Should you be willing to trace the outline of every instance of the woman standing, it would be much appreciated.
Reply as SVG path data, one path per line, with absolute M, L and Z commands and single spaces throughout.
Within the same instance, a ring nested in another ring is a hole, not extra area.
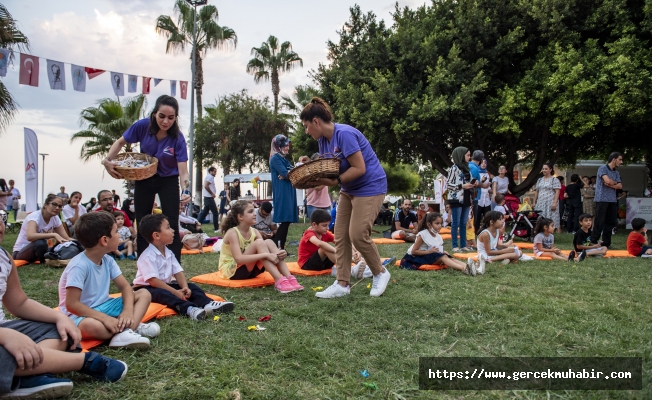
M 76 222 L 80 216 L 86 213 L 86 208 L 81 204 L 82 194 L 76 191 L 71 194 L 69 203 L 63 207 L 63 213 L 64 221 L 67 225 L 71 237 L 75 238 L 74 230 L 74 226 Z
M 471 250 L 466 247 L 466 227 L 469 215 L 469 211 L 472 204 L 471 197 L 471 189 L 475 186 L 471 181 L 471 177 L 468 165 L 471 155 L 469 150 L 465 147 L 457 147 L 452 151 L 453 165 L 448 172 L 447 191 L 448 197 L 447 201 L 451 208 L 452 221 L 451 230 L 453 252 L 466 251 Z M 458 240 L 458 232 L 459 234 L 459 243 Z
M 593 216 L 595 215 L 595 205 L 594 201 L 595 193 L 595 188 L 590 185 L 590 180 L 588 176 L 583 176 L 582 179 L 584 186 L 581 190 L 581 194 L 583 199 L 583 213 L 587 213 Z
M 542 169 L 543 177 L 539 178 L 534 189 L 536 191 L 534 199 L 535 210 L 541 210 L 543 217 L 550 219 L 554 222 L 555 227 L 558 227 L 560 223 L 560 217 L 557 211 L 559 197 L 559 193 L 561 188 L 561 183 L 557 178 L 553 176 L 554 172 L 553 166 L 549 163 L 545 163 Z
M 11 193 L 5 179 L 0 178 L 0 210 L 6 211 L 7 209 L 7 200 Z
M 382 264 L 377 248 L 371 239 L 371 230 L 383 202 L 387 189 L 387 178 L 378 159 L 370 144 L 360 131 L 350 126 L 333 122 L 330 107 L 322 99 L 315 97 L 302 110 L 300 118 L 307 134 L 319 142 L 319 151 L 322 156 L 333 155 L 341 160 L 338 179 L 321 178 L 314 182 L 318 185 L 332 186 L 341 185 L 334 230 L 336 241 L 336 253 L 337 279 L 334 284 L 315 295 L 320 298 L 333 298 L 348 295 L 350 291 L 349 281 L 351 272 L 352 243 L 362 256 L 373 273 L 373 282 L 370 295 L 376 297 L 383 294 L 390 279 L 390 273 Z
M 144 216 L 151 213 L 156 194 L 159 195 L 162 211 L 172 227 L 178 227 L 179 209 L 179 202 L 186 205 L 190 200 L 190 194 L 184 193 L 179 197 L 180 181 L 185 191 L 189 186 L 189 176 L 187 164 L 188 157 L 185 138 L 179 129 L 178 120 L 179 107 L 176 98 L 169 96 L 163 95 L 158 98 L 149 118 L 142 119 L 133 124 L 112 146 L 107 157 L 101 162 L 112 177 L 119 179 L 123 178 L 115 169 L 116 163 L 112 161 L 127 143 L 140 143 L 141 153 L 156 157 L 158 161 L 157 173 L 148 179 L 136 181 L 134 195 L 136 221 L 140 221 Z M 182 246 L 177 228 L 175 229 L 174 242 L 168 247 L 175 254 L 176 260 L 180 260 Z M 138 232 L 137 241 L 137 247 L 141 252 L 148 247 L 147 241 Z
M 241 195 L 240 180 L 236 178 L 233 182 L 233 184 L 227 192 L 227 199 L 229 204 L 233 201 L 237 201 Z
M 495 198 L 496 194 L 500 193 L 504 195 L 512 193 L 508 190 L 509 182 L 509 178 L 506 176 L 507 170 L 505 166 L 501 165 L 498 170 L 499 175 L 493 178 L 492 189 L 492 199 L 491 197 L 492 202 L 491 207 L 493 211 L 496 205 Z
M 289 150 L 290 140 L 285 136 L 280 134 L 275 136 L 271 143 L 270 157 L 269 161 L 272 180 L 272 188 L 274 211 L 273 222 L 278 225 L 278 229 L 275 238 L 280 250 L 285 250 L 285 245 L 290 224 L 298 222 L 298 212 L 296 194 L 296 190 L 292 185 L 287 176 L 292 167 L 290 163 L 285 157 Z

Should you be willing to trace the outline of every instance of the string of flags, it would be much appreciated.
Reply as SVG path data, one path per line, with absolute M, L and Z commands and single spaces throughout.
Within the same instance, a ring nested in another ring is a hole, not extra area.
M 72 86 L 74 91 L 85 92 L 87 79 L 91 80 L 108 71 L 63 62 L 46 59 L 47 65 L 46 69 L 49 85 L 52 90 L 66 90 L 66 76 L 64 64 L 70 64 Z M 28 54 L 20 53 L 19 84 L 39 87 L 39 73 L 40 66 L 39 61 L 40 57 Z M 112 90 L 116 96 L 125 96 L 125 82 L 128 93 L 137 93 L 138 75 L 127 74 L 127 81 L 124 73 L 110 71 Z M 12 50 L 0 48 L 0 77 L 6 77 L 8 62 Z M 142 76 L 142 94 L 150 94 L 152 78 L 156 87 L 163 79 Z M 180 81 L 180 96 L 184 101 L 187 97 L 188 81 Z M 174 97 L 177 95 L 177 80 L 170 80 L 170 95 Z

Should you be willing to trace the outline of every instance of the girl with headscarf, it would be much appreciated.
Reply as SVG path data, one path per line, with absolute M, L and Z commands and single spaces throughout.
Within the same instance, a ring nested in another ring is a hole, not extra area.
M 290 162 L 285 158 L 289 150 L 290 140 L 285 136 L 280 134 L 275 136 L 271 143 L 271 147 L 269 163 L 272 180 L 272 188 L 274 211 L 273 220 L 278 226 L 275 238 L 278 244 L 279 249 L 284 250 L 288 231 L 290 224 L 298 222 L 298 210 L 297 205 L 296 190 L 292 185 L 287 176 L 292 167 Z
M 466 251 L 470 251 L 466 246 L 466 225 L 468 220 L 470 208 L 472 204 L 471 197 L 471 189 L 474 185 L 471 181 L 471 177 L 468 164 L 471 157 L 470 152 L 466 147 L 457 147 L 452 151 L 453 166 L 448 170 L 447 193 L 447 203 L 450 205 L 452 217 L 451 231 L 453 252 Z M 458 240 L 458 232 L 459 234 L 459 243 Z

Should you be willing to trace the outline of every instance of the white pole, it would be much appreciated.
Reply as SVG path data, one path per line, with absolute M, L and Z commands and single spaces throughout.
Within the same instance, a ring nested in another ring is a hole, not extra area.
M 45 166 L 45 156 L 49 155 L 50 154 L 43 153 L 39 153 L 42 157 L 42 207 L 46 206 L 45 205 L 44 203 L 45 201 L 44 190 L 45 182 L 44 178 Z
M 191 200 L 190 201 L 190 214 L 192 217 L 193 209 L 193 197 L 192 193 L 193 189 L 193 178 L 194 170 L 193 166 L 194 150 L 194 105 L 195 100 L 194 96 L 195 88 L 195 79 L 196 57 L 196 4 L 194 4 L 193 19 L 193 35 L 192 58 L 192 67 L 191 102 L 191 118 L 189 132 L 188 164 L 190 185 L 188 189 Z

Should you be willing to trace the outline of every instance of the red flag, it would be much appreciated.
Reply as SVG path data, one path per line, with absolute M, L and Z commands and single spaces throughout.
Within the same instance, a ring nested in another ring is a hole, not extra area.
M 28 85 L 38 87 L 39 65 L 39 58 L 36 56 L 20 53 L 20 63 L 19 84 Z
M 188 81 L 180 81 L 181 94 L 181 98 L 185 100 L 187 96 L 187 91 Z
M 150 84 L 151 78 L 145 77 L 143 77 L 142 93 L 145 94 L 149 94 L 150 92 Z
M 89 67 L 85 67 L 85 72 L 87 73 L 89 80 L 100 75 L 106 71 L 104 70 L 91 68 Z

